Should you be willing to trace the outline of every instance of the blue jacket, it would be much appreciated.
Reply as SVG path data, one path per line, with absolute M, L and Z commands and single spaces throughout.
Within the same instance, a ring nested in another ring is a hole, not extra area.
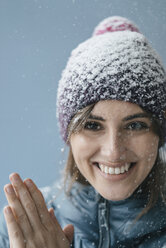
M 47 205 L 54 208 L 56 217 L 57 217 L 62 227 L 70 223 L 74 224 L 75 230 L 74 241 L 71 247 L 78 248 L 166 248 L 166 207 L 162 201 L 158 201 L 156 205 L 146 214 L 142 217 L 133 225 L 134 220 L 143 208 L 147 198 L 141 193 L 136 194 L 125 200 L 113 202 L 104 199 L 90 186 L 83 186 L 76 183 L 72 190 L 70 197 L 67 197 L 64 193 L 62 189 L 58 189 L 57 185 L 53 185 L 52 187 L 47 187 L 42 189 Z M 9 246 L 6 225 L 2 214 L 0 220 L 0 248 L 9 248 Z

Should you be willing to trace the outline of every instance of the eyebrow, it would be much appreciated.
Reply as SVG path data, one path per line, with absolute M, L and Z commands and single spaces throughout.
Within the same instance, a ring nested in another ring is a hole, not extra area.
M 100 116 L 95 115 L 91 114 L 90 114 L 88 118 L 89 119 L 96 120 L 105 121 L 105 119 Z
M 137 114 L 130 115 L 124 118 L 123 121 L 126 121 L 138 118 L 148 118 L 149 120 L 150 116 L 150 115 L 146 113 L 135 113 Z
M 130 115 L 123 118 L 122 121 L 126 121 L 138 118 L 148 118 L 149 120 L 150 116 L 150 115 L 146 113 L 135 113 L 137 114 Z M 90 115 L 88 118 L 89 119 L 102 121 L 106 121 L 103 117 L 91 114 Z

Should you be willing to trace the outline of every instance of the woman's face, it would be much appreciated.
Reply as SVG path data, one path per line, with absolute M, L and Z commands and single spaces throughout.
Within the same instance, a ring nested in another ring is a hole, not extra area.
M 152 131 L 152 125 L 151 120 L 146 113 L 138 105 L 127 102 L 112 100 L 104 100 L 106 101 L 101 101 L 96 104 L 87 120 L 83 129 L 79 132 L 71 135 L 70 143 L 76 165 L 82 174 L 95 189 L 105 198 L 109 200 L 121 200 L 129 197 L 144 180 L 151 170 L 155 162 L 158 150 L 159 137 Z

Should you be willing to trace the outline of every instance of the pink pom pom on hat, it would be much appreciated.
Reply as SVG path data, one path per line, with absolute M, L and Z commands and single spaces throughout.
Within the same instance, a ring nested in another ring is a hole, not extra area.
M 114 17 L 109 17 L 100 22 L 95 29 L 92 36 L 99 35 L 109 32 L 125 31 L 140 32 L 138 28 L 134 23 L 127 19 L 123 17 L 117 16 L 112 16 Z

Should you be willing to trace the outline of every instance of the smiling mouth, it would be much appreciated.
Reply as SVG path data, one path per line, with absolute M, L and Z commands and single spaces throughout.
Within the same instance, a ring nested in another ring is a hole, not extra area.
M 129 171 L 136 163 L 137 162 L 129 163 L 125 163 L 124 165 L 117 167 L 112 167 L 97 163 L 96 161 L 94 164 L 95 165 L 103 172 L 103 173 L 112 175 L 116 175 L 123 174 Z

